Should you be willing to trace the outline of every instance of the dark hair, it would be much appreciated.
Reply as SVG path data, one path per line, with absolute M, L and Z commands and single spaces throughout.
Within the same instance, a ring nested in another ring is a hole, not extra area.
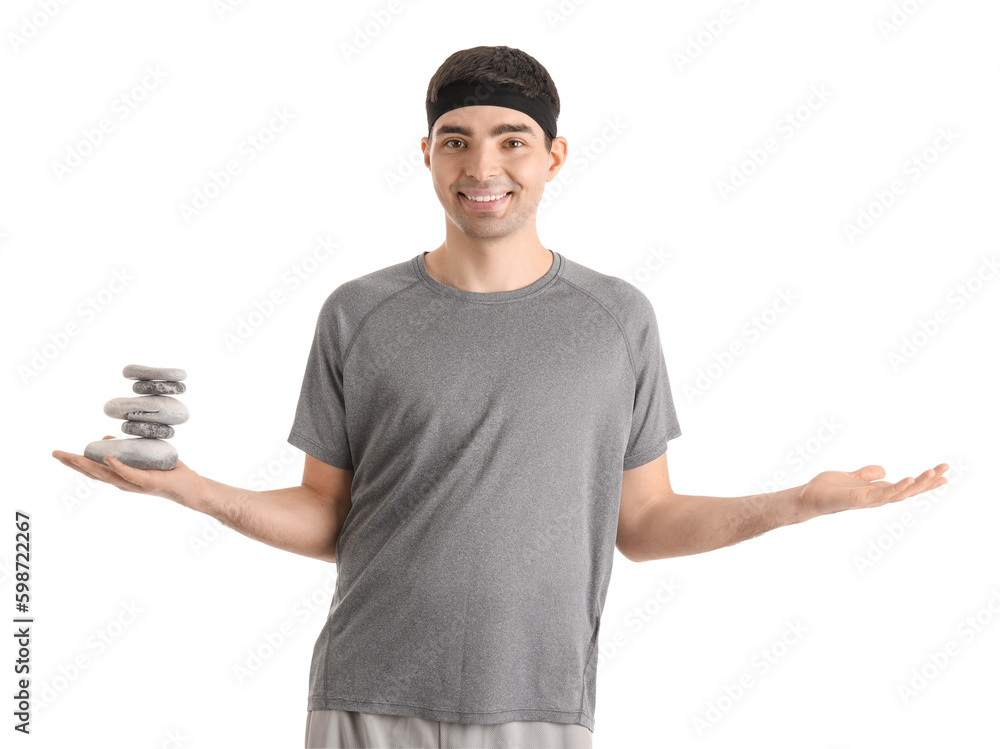
M 426 95 L 425 105 L 437 100 L 438 90 L 452 83 L 491 83 L 512 85 L 520 89 L 526 96 L 547 98 L 554 106 L 558 117 L 560 103 L 555 84 L 547 71 L 535 58 L 518 49 L 505 46 L 478 46 L 453 53 L 445 60 L 431 78 Z M 545 134 L 546 149 L 551 150 L 552 138 Z

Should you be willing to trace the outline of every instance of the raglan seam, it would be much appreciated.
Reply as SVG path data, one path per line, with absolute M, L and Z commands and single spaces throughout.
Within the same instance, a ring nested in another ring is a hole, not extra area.
M 624 327 L 615 314 L 599 298 L 589 291 L 562 277 L 564 282 L 581 293 L 591 298 L 606 311 L 618 327 L 625 345 L 633 375 L 633 388 L 638 389 L 638 377 L 633 350 Z M 672 437 L 677 435 L 671 433 L 676 430 L 667 429 L 663 436 L 659 438 L 654 445 L 639 453 L 627 454 L 623 455 L 623 461 L 629 462 L 645 456 L 648 453 L 664 448 Z M 660 455 L 662 451 L 657 453 L 653 457 Z M 645 464 L 641 462 L 639 466 Z
M 634 386 L 637 386 L 637 374 L 636 367 L 631 345 L 623 326 L 614 313 L 598 298 L 592 293 L 563 277 L 563 282 L 585 295 L 589 297 L 605 310 L 612 319 L 620 331 L 623 340 L 629 357 L 630 366 L 633 374 Z
M 357 330 L 353 333 L 346 349 L 345 349 L 342 367 L 346 370 L 347 361 L 353 349 L 354 344 L 372 315 L 383 306 L 396 296 L 410 290 L 415 286 L 420 285 L 420 281 L 417 280 L 398 290 L 390 294 L 380 301 L 375 304 L 362 318 L 358 325 Z

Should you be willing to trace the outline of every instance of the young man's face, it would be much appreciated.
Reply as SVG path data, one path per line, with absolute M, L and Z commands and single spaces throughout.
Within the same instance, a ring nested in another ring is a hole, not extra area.
M 534 218 L 546 183 L 556 175 L 565 159 L 566 139 L 561 137 L 554 139 L 551 152 L 546 149 L 544 132 L 533 119 L 520 111 L 504 107 L 478 105 L 458 108 L 440 116 L 433 126 L 433 140 L 422 138 L 425 165 L 430 169 L 435 190 L 448 217 L 464 234 L 474 238 L 496 238 L 513 234 Z M 488 202 L 473 202 L 468 196 L 507 194 L 504 198 Z

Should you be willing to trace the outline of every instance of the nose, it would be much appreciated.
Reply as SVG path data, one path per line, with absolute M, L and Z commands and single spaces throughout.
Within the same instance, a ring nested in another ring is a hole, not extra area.
M 465 165 L 465 174 L 480 183 L 485 183 L 490 179 L 501 174 L 500 160 L 495 148 L 488 145 L 480 145 L 478 146 L 467 146 Z

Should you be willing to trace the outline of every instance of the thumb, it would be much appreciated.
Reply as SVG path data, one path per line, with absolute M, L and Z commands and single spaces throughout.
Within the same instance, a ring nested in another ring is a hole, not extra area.
M 853 475 L 865 481 L 871 481 L 885 477 L 885 470 L 880 465 L 867 465 L 854 472 Z

